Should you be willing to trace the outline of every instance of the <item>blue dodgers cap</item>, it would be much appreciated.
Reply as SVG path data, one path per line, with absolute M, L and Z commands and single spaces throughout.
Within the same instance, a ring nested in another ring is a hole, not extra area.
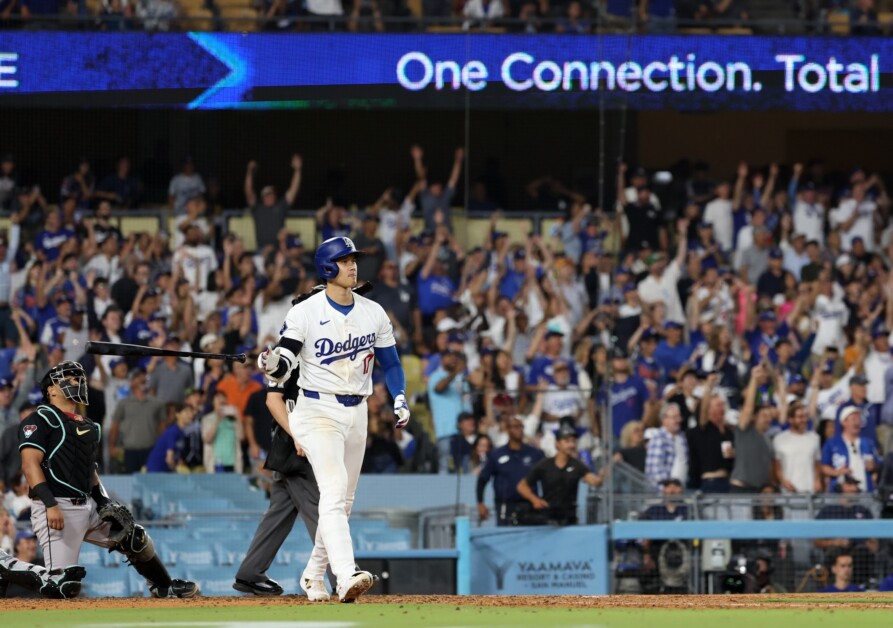
M 641 334 L 640 338 L 642 342 L 658 339 L 659 335 L 654 329 L 648 328 Z
M 867 385 L 869 382 L 868 378 L 862 374 L 855 374 L 850 380 L 850 384 L 861 385 Z
M 663 328 L 666 330 L 670 330 L 675 329 L 679 330 L 683 329 L 683 325 L 677 321 L 669 320 L 664 323 Z
M 20 540 L 25 539 L 35 539 L 36 537 L 35 533 L 30 529 L 27 529 L 20 531 L 15 535 L 15 540 L 16 545 Z
M 114 370 L 119 364 L 125 363 L 125 362 L 124 358 L 117 358 L 113 360 L 109 363 L 110 370 Z
M 301 237 L 298 235 L 295 235 L 286 237 L 286 249 L 293 248 L 303 248 L 303 243 Z
M 782 250 L 777 247 L 770 249 L 769 256 L 770 259 L 783 259 L 784 255 Z
M 0 389 L 6 388 L 10 388 L 12 387 L 12 383 L 9 379 L 5 378 L 0 378 Z
M 759 316 L 759 322 L 768 321 L 773 321 L 773 322 L 777 320 L 774 310 L 766 310 L 761 312 Z
M 626 275 L 632 274 L 630 269 L 627 267 L 623 266 L 619 266 L 615 271 L 615 276 L 622 274 L 628 274 Z
M 40 404 L 44 401 L 44 396 L 42 392 L 39 388 L 35 388 L 28 394 L 28 404 L 35 406 Z

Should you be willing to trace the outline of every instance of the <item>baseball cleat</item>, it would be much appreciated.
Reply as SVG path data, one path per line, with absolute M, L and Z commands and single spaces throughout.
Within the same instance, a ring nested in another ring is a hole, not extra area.
M 148 588 L 152 597 L 161 598 L 191 598 L 196 596 L 201 592 L 198 584 L 190 581 L 179 579 L 172 579 L 171 584 L 166 587 L 161 587 L 153 584 Z
M 232 587 L 238 591 L 259 596 L 276 596 L 281 595 L 284 591 L 282 587 L 274 580 L 268 578 L 261 582 L 251 582 L 240 579 L 236 579 Z
M 86 576 L 86 569 L 79 565 L 73 565 L 60 570 L 54 570 L 50 572 L 49 581 L 45 588 L 49 588 L 49 590 L 42 589 L 40 592 L 49 597 L 60 598 L 73 598 L 78 596 L 81 590 L 81 582 Z
M 342 583 L 339 580 L 338 592 L 339 598 L 341 603 L 352 603 L 361 595 L 370 589 L 374 582 L 372 574 L 365 571 L 358 571 Z
M 331 597 L 326 588 L 324 580 L 313 580 L 309 578 L 302 578 L 300 582 L 300 587 L 306 594 L 309 601 L 314 602 L 325 602 L 330 601 Z

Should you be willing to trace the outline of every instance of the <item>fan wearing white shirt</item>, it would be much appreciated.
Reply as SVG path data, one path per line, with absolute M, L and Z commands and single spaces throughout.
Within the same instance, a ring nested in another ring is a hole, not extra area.
M 681 303 L 677 287 L 687 252 L 687 237 L 688 221 L 683 219 L 677 222 L 677 232 L 678 244 L 676 256 L 668 265 L 662 252 L 654 253 L 649 258 L 649 275 L 638 284 L 638 288 L 640 299 L 643 303 L 650 304 L 661 302 L 665 305 L 667 320 L 684 324 L 686 319 Z
M 808 429 L 808 417 L 806 408 L 799 402 L 794 402 L 788 410 L 788 418 L 789 430 L 783 431 L 776 436 L 773 442 L 775 472 L 784 491 L 791 493 L 819 493 L 823 491 L 821 468 L 821 451 L 820 438 L 816 432 Z
M 218 268 L 217 258 L 213 248 L 201 242 L 201 231 L 199 227 L 193 224 L 186 228 L 184 245 L 176 250 L 171 264 L 175 267 L 182 264 L 184 278 L 188 281 L 193 289 L 203 293 L 207 289 L 208 275 Z
M 880 375 L 870 377 L 867 387 L 867 402 L 874 404 L 882 404 L 886 401 L 884 375 L 893 364 L 893 358 L 890 353 L 889 336 L 889 331 L 878 327 L 873 333 L 872 347 L 865 359 L 864 365 L 865 373 L 876 374 Z
M 487 21 L 503 17 L 505 13 L 502 0 L 469 0 L 465 5 L 463 12 L 464 16 L 472 20 L 482 20 Z
M 819 283 L 819 293 L 815 300 L 813 322 L 816 327 L 816 335 L 811 351 L 815 355 L 820 355 L 829 347 L 834 347 L 839 350 L 843 349 L 841 345 L 845 337 L 843 330 L 849 321 L 849 310 L 841 298 L 834 296 L 833 286 L 830 280 L 824 279 Z
M 715 190 L 716 198 L 707 204 L 704 211 L 703 221 L 713 225 L 715 238 L 724 253 L 731 251 L 733 246 L 734 227 L 733 222 L 733 205 L 730 199 L 731 193 L 731 185 L 725 181 L 721 181 L 716 186 Z
M 866 197 L 867 187 L 865 183 L 860 183 L 853 186 L 851 198 L 842 201 L 837 209 L 831 212 L 830 218 L 831 226 L 840 229 L 841 235 L 841 246 L 843 250 L 850 250 L 852 246 L 852 240 L 857 237 L 861 237 L 868 252 L 873 251 L 875 246 L 875 224 L 877 212 L 877 204 L 872 200 Z
M 793 221 L 795 231 L 804 234 L 807 240 L 815 240 L 820 243 L 824 243 L 824 227 L 826 210 L 822 204 L 817 201 L 816 185 L 812 182 L 806 182 L 802 187 L 794 209 Z

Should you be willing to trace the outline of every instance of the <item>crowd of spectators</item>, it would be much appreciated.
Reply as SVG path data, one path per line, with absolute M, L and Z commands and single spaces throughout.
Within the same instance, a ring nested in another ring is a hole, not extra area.
M 893 469 L 893 364 L 890 347 L 893 301 L 891 202 L 882 178 L 856 167 L 841 178 L 825 171 L 822 162 L 755 167 L 742 163 L 733 177 L 711 180 L 700 164 L 685 183 L 683 204 L 656 194 L 649 171 L 618 165 L 615 201 L 607 208 L 593 208 L 584 196 L 550 179 L 527 187 L 547 186 L 566 208 L 553 229 L 517 241 L 504 229 L 511 218 L 492 210 L 480 247 L 466 248 L 457 236 L 452 207 L 464 168 L 464 149 L 455 149 L 449 172 L 429 172 L 423 147 L 412 146 L 405 161 L 414 178 L 405 193 L 393 185 L 361 212 L 351 211 L 344 199 L 330 198 L 315 214 L 318 240 L 349 235 L 365 253 L 358 270 L 390 317 L 410 378 L 415 419 L 406 430 L 396 430 L 384 383 L 377 381 L 369 405 L 369 441 L 364 473 L 463 473 L 495 480 L 500 522 L 551 512 L 547 520 L 572 522 L 576 510 L 545 495 L 575 495 L 578 481 L 600 487 L 613 461 L 638 470 L 653 487 L 677 486 L 709 493 L 887 494 Z M 17 423 L 42 401 L 37 382 L 47 368 L 67 359 L 81 361 L 90 375 L 88 416 L 103 424 L 103 472 L 260 472 L 273 423 L 265 404 L 266 387 L 253 362 L 259 348 L 275 342 L 293 296 L 317 285 L 312 257 L 314 244 L 287 230 L 285 219 L 301 194 L 303 159 L 295 153 L 288 182 L 259 181 L 256 161 L 247 163 L 244 182 L 246 214 L 254 220 L 257 250 L 248 251 L 239 233 L 227 232 L 208 211 L 206 183 L 190 159 L 170 181 L 168 203 L 176 230 L 121 234 L 114 217 L 139 203 L 140 184 L 125 157 L 107 176 L 94 177 L 87 160 L 61 182 L 55 206 L 20 178 L 12 155 L 0 158 L 0 209 L 10 225 L 0 240 L 0 466 L 8 510 L 17 518 L 28 508 L 16 447 Z M 249 355 L 247 364 L 166 358 L 121 358 L 84 354 L 88 339 Z M 574 490 L 549 480 L 566 467 Z M 849 546 L 859 569 L 862 553 Z
M 567 33 L 580 34 L 606 30 L 670 33 L 682 28 L 740 27 L 754 24 L 760 26 L 783 17 L 791 21 L 788 32 L 801 20 L 812 30 L 823 32 L 829 14 L 842 16 L 849 27 L 848 34 L 874 36 L 883 33 L 878 13 L 893 10 L 890 0 L 801 0 L 785 3 L 768 14 L 752 11 L 747 0 L 424 0 L 414 3 L 403 0 L 247 0 L 238 15 L 224 14 L 214 0 L 205 0 L 198 5 L 209 14 L 194 15 L 189 9 L 195 4 L 173 0 L 103 0 L 94 7 L 83 0 L 0 0 L 0 27 L 99 29 L 107 31 L 201 29 L 209 22 L 214 30 L 227 30 L 226 16 L 243 22 L 251 15 L 268 30 L 308 30 L 389 31 L 416 28 L 413 18 L 424 18 L 432 23 L 461 24 L 467 29 L 481 27 L 533 33 Z

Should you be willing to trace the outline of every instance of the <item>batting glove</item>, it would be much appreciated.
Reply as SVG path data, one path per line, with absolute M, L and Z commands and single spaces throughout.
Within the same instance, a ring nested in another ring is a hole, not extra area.
M 407 405 L 405 396 L 403 393 L 396 396 L 394 403 L 394 411 L 397 416 L 397 420 L 395 424 L 396 428 L 403 428 L 408 424 L 410 417 L 410 411 Z
M 280 358 L 279 347 L 273 349 L 268 345 L 266 349 L 258 355 L 257 361 L 257 365 L 260 370 L 269 376 L 276 372 L 278 367 Z

